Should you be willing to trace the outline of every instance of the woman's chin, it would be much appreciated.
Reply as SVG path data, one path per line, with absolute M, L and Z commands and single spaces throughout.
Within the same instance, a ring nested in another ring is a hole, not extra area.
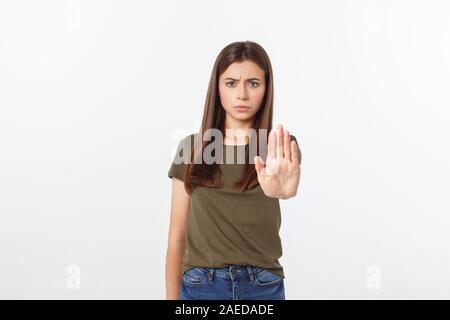
M 241 112 L 236 112 L 234 113 L 233 114 L 233 118 L 240 120 L 249 120 L 251 119 L 253 115 L 249 113 L 245 112 L 247 113 Z

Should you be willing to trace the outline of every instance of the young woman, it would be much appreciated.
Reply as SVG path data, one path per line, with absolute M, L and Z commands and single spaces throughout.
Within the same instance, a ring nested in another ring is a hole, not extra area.
M 273 103 L 273 77 L 271 63 L 265 50 L 257 43 L 247 41 L 231 43 L 220 52 L 214 64 L 207 94 L 201 127 L 198 133 L 189 135 L 180 141 L 175 158 L 167 174 L 172 180 L 171 214 L 166 261 L 166 299 L 222 300 L 285 299 L 283 268 L 277 260 L 283 255 L 279 231 L 281 220 L 279 199 L 288 199 L 296 195 L 300 179 L 301 152 L 296 142 L 296 138 L 280 125 L 272 131 Z M 204 160 L 205 153 L 213 156 L 216 161 Z M 237 155 L 245 155 L 244 161 L 237 160 Z M 220 132 L 212 138 L 210 132 Z

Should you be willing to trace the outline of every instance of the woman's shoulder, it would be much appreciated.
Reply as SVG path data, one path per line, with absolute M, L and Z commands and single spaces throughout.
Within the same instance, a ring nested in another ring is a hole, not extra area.
M 290 139 L 296 141 L 297 143 L 297 139 L 295 135 L 291 134 L 290 135 Z
M 300 148 L 299 143 L 296 137 L 295 136 L 295 135 L 290 134 L 290 137 L 291 141 L 295 141 L 297 145 L 297 152 L 299 160 L 300 165 L 301 164 L 302 158 L 302 153 Z
M 178 143 L 179 146 L 184 145 L 194 146 L 193 145 L 198 136 L 198 133 L 190 133 L 181 138 Z

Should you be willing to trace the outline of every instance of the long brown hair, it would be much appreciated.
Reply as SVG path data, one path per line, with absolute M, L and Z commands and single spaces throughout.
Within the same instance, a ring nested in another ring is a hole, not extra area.
M 210 142 L 202 139 L 203 133 L 209 129 L 217 129 L 221 131 L 223 138 L 225 135 L 225 120 L 226 112 L 221 104 L 218 86 L 219 77 L 233 62 L 241 62 L 245 60 L 249 60 L 255 63 L 264 71 L 266 87 L 264 97 L 260 108 L 254 117 L 254 124 L 253 128 L 256 132 L 257 145 L 259 147 L 260 129 L 266 129 L 265 134 L 266 134 L 265 141 L 267 141 L 267 135 L 272 128 L 274 87 L 273 86 L 273 74 L 270 60 L 266 52 L 263 47 L 256 43 L 251 41 L 245 41 L 241 42 L 234 42 L 224 47 L 217 57 L 213 67 L 205 102 L 202 123 L 193 148 L 191 150 L 191 161 L 187 166 L 184 174 L 185 188 L 190 195 L 196 186 L 203 186 L 221 189 L 222 185 L 220 181 L 222 173 L 217 163 L 207 164 L 202 161 L 199 163 L 194 162 L 194 146 L 198 147 L 202 155 L 205 148 Z M 241 192 L 253 188 L 258 185 L 257 175 L 253 164 L 246 162 L 242 177 L 239 181 L 235 182 L 234 188 Z M 248 157 L 249 148 L 246 148 L 246 160 Z M 249 144 L 251 143 L 253 136 L 249 136 Z

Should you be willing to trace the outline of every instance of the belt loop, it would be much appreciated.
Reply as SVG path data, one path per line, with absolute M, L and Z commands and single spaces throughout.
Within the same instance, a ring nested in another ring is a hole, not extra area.
M 247 265 L 248 274 L 249 274 L 251 282 L 252 281 L 254 280 L 254 276 L 252 268 L 250 265 Z
M 214 268 L 210 268 L 209 270 L 208 277 L 209 282 L 212 282 L 213 276 Z
M 233 265 L 230 265 L 228 268 L 229 275 L 230 279 L 234 280 L 233 273 Z

